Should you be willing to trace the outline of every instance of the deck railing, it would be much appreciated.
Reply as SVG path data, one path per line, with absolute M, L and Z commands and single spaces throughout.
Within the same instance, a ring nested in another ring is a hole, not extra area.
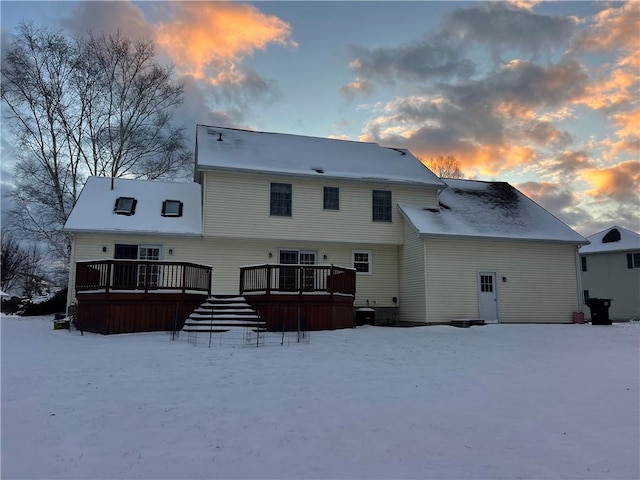
M 261 292 L 268 294 L 281 292 L 286 293 L 296 293 L 300 294 L 317 292 L 321 293 L 355 295 L 356 280 L 355 269 L 346 267 L 319 265 L 301 265 L 266 264 L 262 265 L 240 267 L 240 294 Z
M 183 262 L 141 261 L 137 260 L 100 260 L 98 261 L 85 261 L 76 263 L 76 275 L 75 286 L 77 292 L 92 290 L 100 290 L 106 293 L 115 290 L 143 291 L 146 293 L 150 291 L 173 291 L 177 290 L 183 293 L 196 291 L 210 294 L 212 285 L 212 267 Z

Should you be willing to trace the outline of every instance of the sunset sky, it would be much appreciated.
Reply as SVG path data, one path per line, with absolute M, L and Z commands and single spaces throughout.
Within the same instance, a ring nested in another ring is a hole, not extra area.
M 125 36 L 154 38 L 162 62 L 173 62 L 177 77 L 186 83 L 185 103 L 177 113 L 177 120 L 187 127 L 192 141 L 197 123 L 306 135 L 376 142 L 386 146 L 405 147 L 424 160 L 437 155 L 456 155 L 467 177 L 510 182 L 586 237 L 615 223 L 640 232 L 640 2 L 254 2 L 13 2 L 1 1 L 2 45 L 6 45 L 19 22 L 27 21 L 76 33 L 120 30 Z M 3 140 L 3 183 L 11 179 L 7 142 Z

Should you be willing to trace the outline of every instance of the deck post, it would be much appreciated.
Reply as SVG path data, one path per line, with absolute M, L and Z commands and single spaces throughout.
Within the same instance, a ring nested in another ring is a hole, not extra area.
M 304 278 L 304 274 L 302 265 L 297 267 L 297 272 L 299 288 L 299 295 L 303 295 L 303 290 L 304 284 L 303 286 Z
M 266 292 L 268 296 L 271 293 L 272 285 L 271 277 L 272 273 L 272 265 L 266 265 L 267 269 L 266 271 L 267 275 Z
M 333 279 L 334 271 L 334 266 L 332 263 L 330 266 L 330 270 L 329 277 L 330 281 L 327 283 L 330 285 L 327 285 L 329 290 L 330 295 L 333 297 L 334 291 L 334 277 Z
M 188 266 L 186 265 L 182 265 L 182 293 L 185 294 L 186 290 L 186 273 Z
M 107 273 L 106 278 L 105 293 L 109 294 L 109 289 L 112 282 L 111 278 L 112 272 L 112 262 L 108 260 L 107 265 Z

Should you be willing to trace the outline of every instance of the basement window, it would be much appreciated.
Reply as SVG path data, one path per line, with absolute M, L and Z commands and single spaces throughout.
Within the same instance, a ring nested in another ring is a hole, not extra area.
M 169 217 L 181 217 L 183 213 L 183 202 L 176 200 L 164 200 L 162 206 L 162 216 Z
M 134 215 L 137 202 L 136 198 L 130 197 L 118 197 L 115 203 L 114 209 L 114 213 L 122 215 Z

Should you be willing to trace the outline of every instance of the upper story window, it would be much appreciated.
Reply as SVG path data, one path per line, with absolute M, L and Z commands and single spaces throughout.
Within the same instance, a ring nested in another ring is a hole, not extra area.
M 118 197 L 115 203 L 114 213 L 118 214 L 127 215 L 132 215 L 135 213 L 135 209 L 137 202 L 136 198 L 130 197 Z
M 324 187 L 323 198 L 323 208 L 326 210 L 339 210 L 339 188 L 335 187 Z
M 176 200 L 164 200 L 162 206 L 162 216 L 175 217 L 181 217 L 183 212 L 183 202 Z
M 391 191 L 373 190 L 372 200 L 373 212 L 373 221 L 388 222 L 392 222 L 392 195 Z
M 275 216 L 286 216 L 290 217 L 292 214 L 292 184 L 275 183 L 271 183 L 270 200 L 270 215 Z
M 636 268 L 640 268 L 640 253 L 628 253 L 627 256 L 627 268 L 630 269 Z
M 586 256 L 582 256 L 581 259 L 581 270 L 582 272 L 586 272 L 587 270 L 587 258 Z

